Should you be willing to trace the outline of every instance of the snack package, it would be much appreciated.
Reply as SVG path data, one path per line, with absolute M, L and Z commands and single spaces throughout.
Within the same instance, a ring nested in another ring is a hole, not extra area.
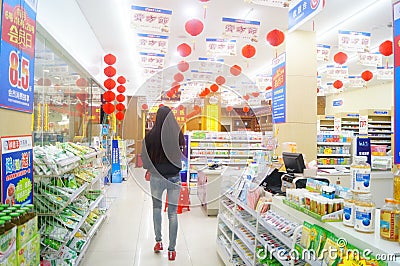
M 330 266 L 336 266 L 341 261 L 341 257 L 340 254 L 342 254 L 345 247 L 341 246 L 339 246 L 340 242 L 339 243 L 340 239 L 339 238 L 332 234 L 327 237 L 323 250 L 325 251 L 320 254 L 319 259 L 323 261 L 323 265 Z
M 301 248 L 302 247 L 306 249 L 309 249 L 311 242 L 311 230 L 313 226 L 313 225 L 305 221 L 304 220 L 302 231 L 302 235 L 300 241 Z
M 51 239 L 58 241 L 63 242 L 65 238 L 69 233 L 70 232 L 68 229 L 55 225 L 48 225 L 50 224 L 46 225 L 46 228 L 43 234 L 47 236 Z
M 326 240 L 331 233 L 323 228 L 317 225 L 313 225 L 310 236 L 311 238 L 310 247 L 307 249 L 314 250 L 317 257 L 319 257 L 322 250 L 325 244 Z
M 81 237 L 77 237 L 76 234 L 67 244 L 68 247 L 75 251 L 79 253 L 81 252 L 86 243 L 86 239 Z

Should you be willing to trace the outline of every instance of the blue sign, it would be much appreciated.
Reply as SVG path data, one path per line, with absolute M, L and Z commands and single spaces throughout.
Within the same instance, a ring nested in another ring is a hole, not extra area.
M 272 117 L 273 123 L 286 123 L 286 54 L 284 53 L 273 60 L 272 77 Z
M 317 14 L 323 9 L 325 0 L 301 0 L 298 4 L 294 5 L 290 8 L 288 17 L 289 17 L 288 27 L 288 31 L 290 32 L 295 30 L 307 21 L 309 20 Z
M 134 6 L 131 6 L 131 9 L 134 10 L 149 12 L 164 14 L 172 15 L 172 11 L 170 10 L 166 10 L 155 8 L 148 7 L 136 6 L 132 5 Z
M 111 180 L 112 183 L 120 183 L 122 182 L 122 178 L 120 160 L 118 144 L 118 140 L 112 140 L 112 157 Z
M 1 27 L 1 32 L 0 65 L 2 66 L 0 69 L 0 107 L 29 113 L 33 113 L 34 81 L 34 70 L 36 27 L 36 9 L 37 1 L 11 0 L 4 0 L 3 5 Z
M 343 100 L 339 99 L 341 100 L 333 100 L 332 104 L 334 108 L 335 107 L 342 106 L 343 104 Z
M 1 157 L 2 170 L 1 179 L 1 202 L 7 204 L 22 204 L 33 203 L 33 164 L 32 135 L 23 136 L 3 137 L 1 139 L 1 148 L 2 152 Z
M 371 166 L 371 148 L 370 139 L 365 137 L 357 137 L 356 140 L 356 156 L 363 156 L 367 157 L 367 161 Z
M 400 137 L 397 135 L 400 134 L 400 122 L 398 122 L 400 118 L 400 47 L 397 45 L 400 41 L 400 1 L 393 4 L 393 17 L 394 21 L 393 24 L 394 50 L 394 164 L 400 164 Z

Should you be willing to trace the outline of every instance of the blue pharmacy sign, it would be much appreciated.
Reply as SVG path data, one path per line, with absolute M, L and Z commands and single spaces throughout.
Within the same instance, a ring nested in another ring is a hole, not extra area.
M 1 177 L 1 202 L 7 204 L 22 204 L 33 203 L 33 164 L 32 135 L 27 135 L 23 136 L 19 136 L 1 137 L 1 162 L 2 166 Z
M 291 32 L 295 30 L 307 21 L 309 20 L 317 14 L 322 10 L 325 4 L 325 0 L 302 0 L 297 3 L 297 4 L 292 6 L 289 11 L 288 17 L 289 17 L 288 27 L 288 31 Z
M 393 4 L 393 16 L 394 24 L 393 22 L 394 52 L 394 164 L 400 164 L 400 135 L 399 137 L 400 131 L 400 97 L 400 49 L 399 45 L 400 41 L 400 1 Z
M 273 60 L 272 65 L 273 65 L 272 72 L 272 119 L 274 124 L 279 123 L 286 123 L 286 54 L 284 53 L 279 56 Z
M 367 161 L 371 166 L 371 146 L 370 139 L 365 137 L 357 137 L 356 140 L 356 156 L 363 156 L 367 157 Z
M 118 140 L 112 140 L 112 163 L 111 174 L 112 172 L 111 178 L 111 182 L 114 183 L 120 183 L 122 182 L 122 178 L 120 160 L 119 153 Z

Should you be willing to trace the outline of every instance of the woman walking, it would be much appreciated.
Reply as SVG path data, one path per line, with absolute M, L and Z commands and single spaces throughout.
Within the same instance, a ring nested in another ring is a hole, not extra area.
M 153 207 L 153 221 L 156 243 L 154 247 L 154 252 L 157 253 L 163 250 L 161 227 L 162 193 L 167 189 L 168 201 L 169 237 L 168 256 L 168 260 L 175 260 L 176 254 L 175 250 L 178 226 L 177 211 L 178 200 L 180 193 L 181 183 L 179 171 L 181 170 L 182 166 L 181 160 L 182 156 L 182 149 L 184 145 L 184 137 L 174 116 L 169 107 L 163 106 L 157 110 L 155 125 L 145 136 L 142 147 L 142 155 L 143 167 L 151 174 L 150 183 L 151 192 Z

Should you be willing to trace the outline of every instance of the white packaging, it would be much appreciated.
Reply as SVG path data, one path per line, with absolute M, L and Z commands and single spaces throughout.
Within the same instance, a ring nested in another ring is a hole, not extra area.
M 369 233 L 373 233 L 375 227 L 374 223 L 375 219 L 375 207 L 367 206 L 360 206 L 356 205 L 355 208 L 355 214 L 354 229 L 361 232 Z

